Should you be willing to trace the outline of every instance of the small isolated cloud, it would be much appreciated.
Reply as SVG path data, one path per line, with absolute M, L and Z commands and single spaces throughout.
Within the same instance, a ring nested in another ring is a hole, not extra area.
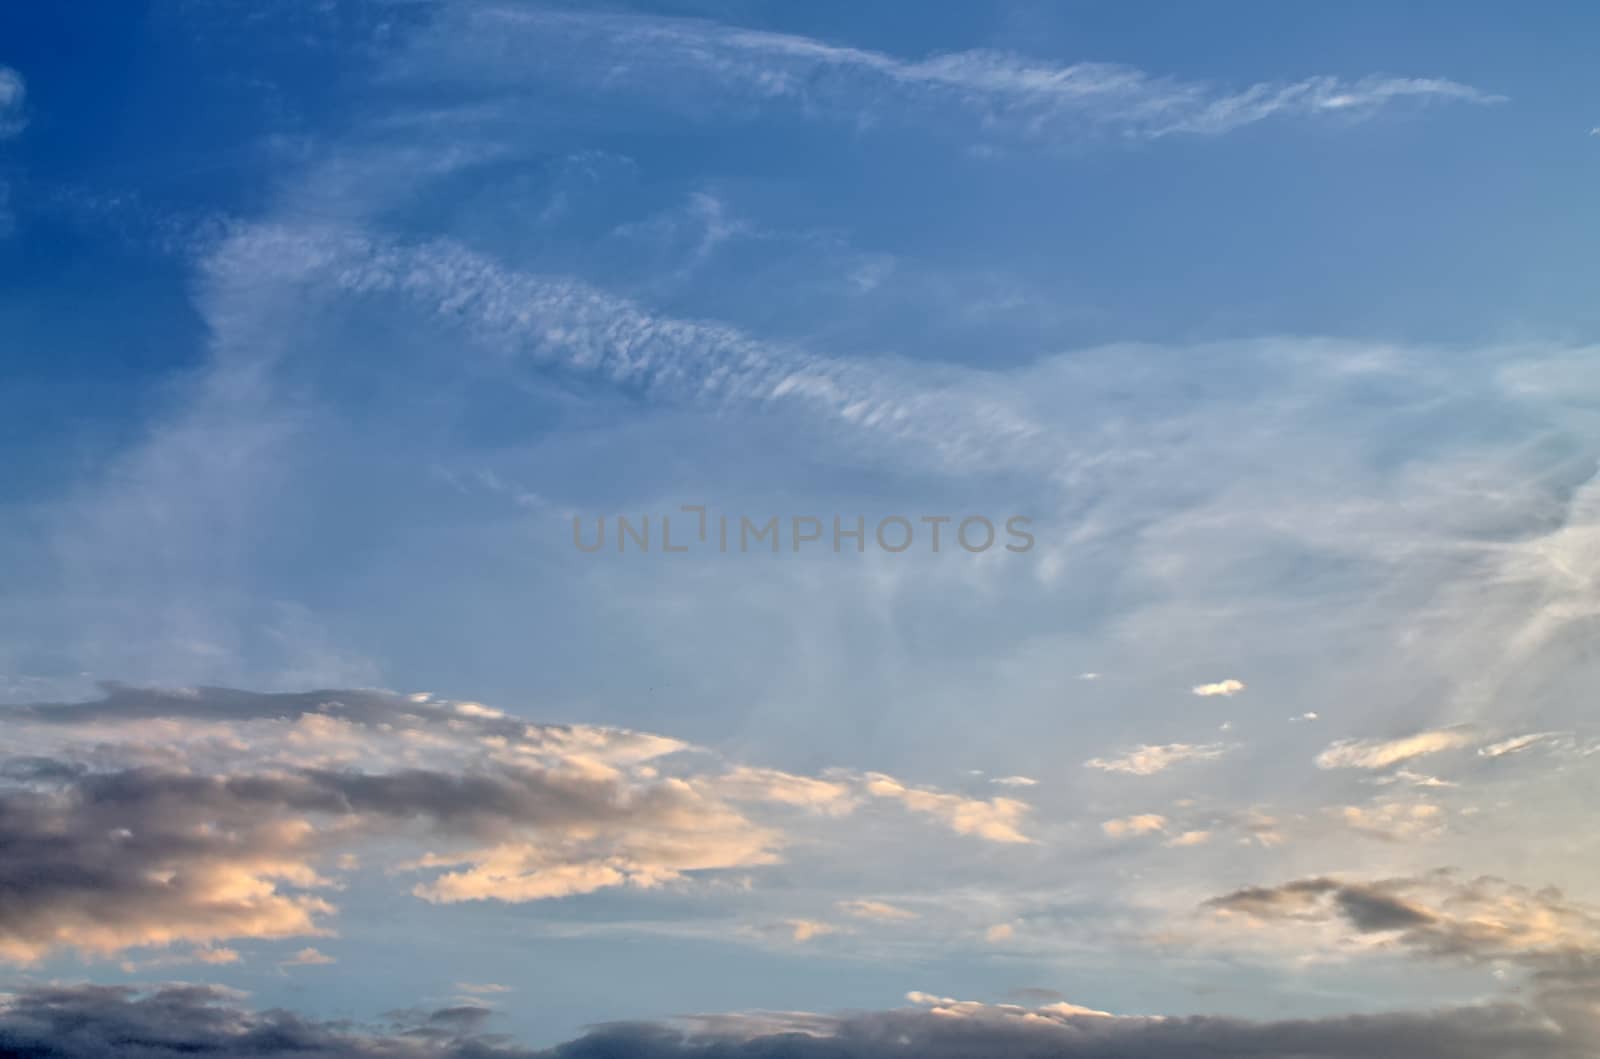
M 1478 754 L 1484 757 L 1495 758 L 1518 753 L 1528 749 L 1544 741 L 1557 737 L 1561 733 L 1546 732 L 1542 733 L 1532 733 L 1510 738 L 1478 749 Z
M 1381 785 L 1405 784 L 1421 788 L 1453 788 L 1460 785 L 1428 774 L 1416 772 L 1409 769 L 1402 768 L 1390 775 L 1377 778 L 1372 782 Z
M 313 966 L 328 965 L 336 963 L 336 959 L 312 947 L 306 947 L 299 950 L 288 958 L 280 962 L 280 966 Z
M 1245 690 L 1247 685 L 1239 680 L 1230 678 L 1218 682 L 1201 684 L 1192 688 L 1192 693 L 1197 696 L 1204 697 L 1231 697 Z
M 1027 787 L 1036 786 L 1039 781 L 1029 777 L 1017 775 L 995 778 L 990 782 L 996 785 L 1011 787 Z
M 1199 846 L 1209 841 L 1213 834 L 1207 829 L 1178 829 L 1182 825 L 1176 825 L 1165 816 L 1157 814 L 1141 814 L 1106 821 L 1101 824 L 1101 831 L 1110 838 L 1119 839 L 1158 836 L 1166 836 L 1165 846 L 1179 848 Z
M 513 991 L 510 986 L 496 983 L 479 983 L 459 982 L 455 984 L 455 991 L 472 995 L 492 995 L 509 993 Z
M 1121 756 L 1113 758 L 1095 758 L 1085 762 L 1086 767 L 1112 772 L 1142 776 L 1153 775 L 1182 762 L 1211 760 L 1222 756 L 1228 749 L 1222 744 L 1166 744 L 1162 745 L 1142 745 Z
M 804 943 L 819 937 L 840 933 L 840 928 L 822 921 L 800 918 L 795 918 L 784 921 L 784 925 L 788 930 L 793 941 L 799 943 Z
M 882 921 L 905 921 L 919 918 L 918 913 L 881 901 L 865 899 L 839 901 L 836 906 L 842 912 L 855 918 Z
M 1449 728 L 1425 731 L 1395 739 L 1343 740 L 1330 745 L 1316 759 L 1317 767 L 1324 769 L 1352 768 L 1367 769 L 1382 769 L 1422 756 L 1463 747 L 1476 740 L 1476 732 L 1466 725 Z
M 19 72 L 10 67 L 0 66 L 0 139 L 12 137 L 21 132 L 25 126 L 24 108 L 26 93 L 25 81 Z
M 1015 930 L 1012 924 L 1004 923 L 989 927 L 985 933 L 985 940 L 992 944 L 1000 944 L 1012 940 L 1015 936 Z
M 1198 846 L 1207 843 L 1212 837 L 1211 832 L 1206 830 L 1188 830 L 1174 836 L 1166 842 L 1167 846 L 1183 848 Z
M 1134 837 L 1162 832 L 1166 830 L 1168 821 L 1165 817 L 1157 814 L 1144 814 L 1118 819 L 1106 820 L 1101 826 L 1103 832 L 1108 836 L 1114 838 Z

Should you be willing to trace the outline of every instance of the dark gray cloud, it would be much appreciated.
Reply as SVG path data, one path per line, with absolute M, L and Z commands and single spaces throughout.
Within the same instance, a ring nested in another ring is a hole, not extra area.
M 1317 918 L 1325 908 L 1317 900 L 1328 897 L 1340 913 L 1358 930 L 1364 932 L 1379 932 L 1423 926 L 1434 921 L 1434 917 L 1425 910 L 1385 892 L 1375 886 L 1345 882 L 1330 878 L 1312 878 L 1288 883 L 1275 887 L 1249 887 L 1207 902 L 1208 907 L 1219 910 L 1243 912 L 1260 918 Z
M 1246 888 L 1207 902 L 1207 907 L 1226 916 L 1239 914 L 1261 923 L 1280 922 L 1295 928 L 1319 922 L 1345 925 L 1360 936 L 1383 935 L 1390 944 L 1423 959 L 1521 969 L 1528 976 L 1523 990 L 1529 1007 L 1560 1027 L 1567 1038 L 1587 1042 L 1590 1049 L 1600 1049 L 1600 914 L 1571 900 L 1555 888 L 1531 889 L 1488 876 L 1465 879 L 1446 869 L 1424 875 L 1357 883 L 1328 878 L 1297 879 L 1279 886 Z
M 230 991 L 201 986 L 168 986 L 145 993 L 121 987 L 75 985 L 28 988 L 0 1005 L 0 1054 L 18 1059 L 150 1059 L 203 1056 L 273 1059 L 421 1059 L 434 1056 L 454 1059 L 529 1054 L 502 1047 L 500 1039 L 481 1033 L 484 1011 L 459 1008 L 399 1017 L 393 1025 L 371 1028 L 308 1019 L 284 1010 L 257 1012 L 244 1007 Z
M 1427 1012 L 1263 1022 L 1213 1017 L 1129 1018 L 974 1005 L 855 1014 L 832 1018 L 777 1016 L 729 1017 L 715 1021 L 716 1031 L 689 1031 L 658 1024 L 639 1023 L 608 1025 L 548 1050 L 530 1050 L 484 1030 L 488 1013 L 476 1007 L 400 1014 L 392 1024 L 375 1027 L 312 1020 L 284 1011 L 254 1012 L 225 990 L 177 985 L 144 993 L 122 988 L 87 986 L 31 987 L 0 1005 L 0 1053 L 22 1059 L 175 1059 L 200 1055 L 257 1059 L 779 1059 L 1069 1059 L 1190 1059 L 1199 1055 L 1244 1059 L 1573 1059 L 1594 1054 L 1599 1038 L 1578 1035 L 1518 1005 L 1500 1004 Z

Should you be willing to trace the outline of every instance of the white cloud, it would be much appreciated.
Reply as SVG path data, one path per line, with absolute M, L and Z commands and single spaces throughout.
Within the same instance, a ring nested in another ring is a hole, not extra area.
M 1153 775 L 1182 762 L 1212 760 L 1222 756 L 1228 748 L 1222 744 L 1166 744 L 1162 745 L 1142 745 L 1121 756 L 1110 758 L 1095 758 L 1085 762 L 1086 767 L 1111 772 L 1142 776 Z
M 910 810 L 935 817 L 960 834 L 971 835 L 994 842 L 1022 844 L 1033 842 L 1019 828 L 1030 807 L 1027 803 L 1008 798 L 976 799 L 930 789 L 909 787 L 892 777 L 879 773 L 866 776 L 866 789 L 872 795 L 901 802 Z
M 839 933 L 841 928 L 821 921 L 799 918 L 786 920 L 784 925 L 788 930 L 793 941 L 800 943 L 807 942 L 817 938 Z
M 1159 833 L 1165 830 L 1168 822 L 1165 817 L 1157 814 L 1143 814 L 1124 818 L 1108 820 L 1101 824 L 1102 831 L 1109 837 L 1118 838 Z
M 1559 736 L 1561 733 L 1543 732 L 1541 733 L 1532 733 L 1514 737 L 1480 748 L 1478 752 L 1479 756 L 1494 758 L 1522 752 L 1540 743 Z
M 309 966 L 328 965 L 336 963 L 336 959 L 323 953 L 312 947 L 306 947 L 299 950 L 287 959 L 280 962 L 280 966 Z
M 837 907 L 843 912 L 856 918 L 886 921 L 907 921 L 919 918 L 917 913 L 885 902 L 867 899 L 854 899 L 837 902 Z
M 1176 835 L 1169 839 L 1166 845 L 1173 847 L 1185 848 L 1203 845 L 1210 841 L 1212 833 L 1206 830 L 1188 830 Z
M 1339 741 L 1326 748 L 1316 759 L 1317 767 L 1324 769 L 1352 768 L 1367 769 L 1381 769 L 1422 756 L 1460 748 L 1474 742 L 1478 735 L 1471 727 L 1459 726 L 1453 728 L 1429 730 L 1394 739 L 1360 739 Z
M 525 64 L 495 60 L 490 56 L 521 54 L 536 46 L 547 58 L 539 73 L 585 82 L 604 92 L 632 92 L 658 105 L 702 112 L 736 105 L 787 106 L 864 127 L 885 119 L 922 123 L 963 121 L 986 136 L 1056 144 L 1100 133 L 1145 140 L 1175 135 L 1216 135 L 1279 116 L 1365 115 L 1400 101 L 1494 103 L 1502 97 L 1444 79 L 1371 76 L 1352 80 L 1323 76 L 1283 82 L 1261 82 L 1232 89 L 1157 75 L 1129 67 L 1095 62 L 1064 64 L 995 51 L 971 50 L 910 59 L 794 35 L 741 29 L 695 20 L 604 14 L 574 14 L 479 7 L 466 10 L 459 24 L 426 43 L 411 60 L 417 66 L 525 82 L 531 75 Z M 478 46 L 485 40 L 522 40 L 524 47 L 495 51 Z
M 1246 689 L 1246 685 L 1241 681 L 1229 678 L 1218 682 L 1201 684 L 1192 688 L 1192 693 L 1197 696 L 1204 697 L 1214 697 L 1218 696 L 1231 697 Z

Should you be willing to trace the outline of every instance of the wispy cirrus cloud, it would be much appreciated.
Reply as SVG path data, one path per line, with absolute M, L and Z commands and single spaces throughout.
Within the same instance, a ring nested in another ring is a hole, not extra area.
M 1323 769 L 1355 768 L 1376 770 L 1382 769 L 1423 756 L 1464 747 L 1477 740 L 1481 734 L 1475 729 L 1465 725 L 1451 728 L 1431 730 L 1393 739 L 1365 739 L 1343 740 L 1330 745 L 1317 756 L 1316 765 Z
M 536 48 L 547 57 L 539 72 L 611 94 L 630 94 L 651 104 L 736 114 L 751 109 L 782 106 L 798 113 L 864 127 L 881 122 L 926 124 L 961 119 L 975 134 L 1051 144 L 1067 143 L 1094 136 L 1147 140 L 1177 135 L 1218 135 L 1275 117 L 1364 116 L 1400 103 L 1497 103 L 1505 97 L 1444 78 L 1374 75 L 1354 77 L 1314 76 L 1296 81 L 1266 81 L 1230 87 L 1178 79 L 1108 62 L 1061 63 L 979 48 L 911 59 L 791 34 L 745 29 L 701 20 L 511 9 L 486 5 L 464 9 L 448 31 L 425 43 L 413 60 L 432 70 L 470 67 L 473 76 L 525 81 L 530 73 L 519 57 Z

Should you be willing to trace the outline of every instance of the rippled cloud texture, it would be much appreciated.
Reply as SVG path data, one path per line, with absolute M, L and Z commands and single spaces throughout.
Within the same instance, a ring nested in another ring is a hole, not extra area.
M 1386 5 L 1155 14 L 1001 4 L 884 8 L 355 0 L 258 12 L 233 4 L 129 5 L 88 20 L 41 5 L 0 13 L 0 960 L 0 1053 L 45 1056 L 1035 1056 L 1576 1057 L 1600 1051 L 1593 635 L 1600 612 L 1600 329 L 1588 276 L 1594 140 L 1584 18 L 1460 8 L 1451 17 Z M 1026 517 L 1031 548 L 666 550 L 575 549 L 572 528 L 688 510 L 783 518 Z

